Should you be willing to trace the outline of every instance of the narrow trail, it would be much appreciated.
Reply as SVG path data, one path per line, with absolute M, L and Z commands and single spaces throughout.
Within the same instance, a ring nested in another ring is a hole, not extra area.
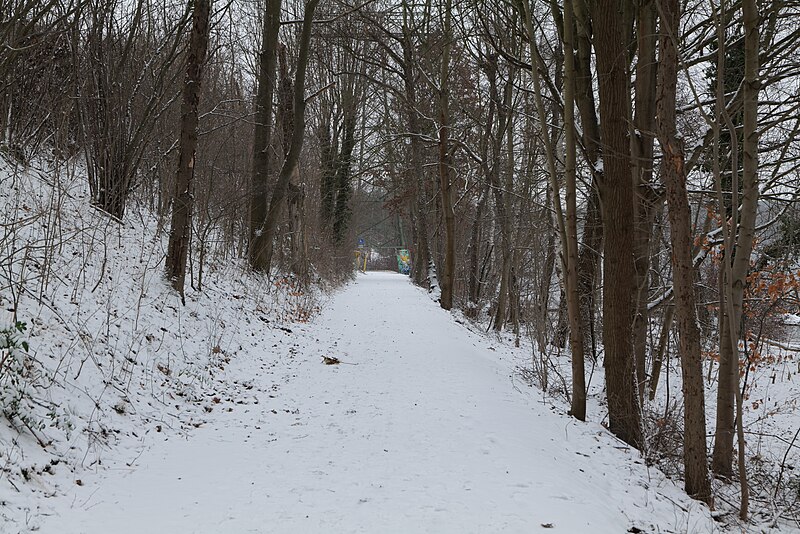
M 390 273 L 369 273 L 334 296 L 314 323 L 293 329 L 284 343 L 231 363 L 242 378 L 252 380 L 254 403 L 211 415 L 210 422 L 188 437 L 156 442 L 139 457 L 132 469 L 106 471 L 97 481 L 69 490 L 72 507 L 66 515 L 46 519 L 40 531 L 67 533 L 268 533 L 504 532 L 623 533 L 635 526 L 645 532 L 707 532 L 711 525 L 706 514 L 694 505 L 658 472 L 648 470 L 634 451 L 626 450 L 597 425 L 577 423 L 544 404 L 532 389 L 513 387 L 511 350 L 466 330 L 404 277 Z M 324 365 L 323 356 L 340 358 L 340 365 Z

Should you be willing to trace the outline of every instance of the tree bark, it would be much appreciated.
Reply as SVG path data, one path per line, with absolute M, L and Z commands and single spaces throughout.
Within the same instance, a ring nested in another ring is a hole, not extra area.
M 733 431 L 737 433 L 738 449 L 738 468 L 741 487 L 740 517 L 745 520 L 748 514 L 749 494 L 745 461 L 745 445 L 742 421 L 742 393 L 739 387 L 739 344 L 742 319 L 743 296 L 755 234 L 755 225 L 758 202 L 758 145 L 759 39 L 759 16 L 755 0 L 743 0 L 742 5 L 742 17 L 745 33 L 744 79 L 742 89 L 743 133 L 742 150 L 743 154 L 741 206 L 739 200 L 739 172 L 737 143 L 731 141 L 731 223 L 723 225 L 726 257 L 723 258 L 720 300 L 724 302 L 724 309 L 719 315 L 728 317 L 721 326 L 719 382 L 717 401 L 717 416 L 712 468 L 715 473 L 725 476 L 732 474 L 732 453 Z M 721 121 L 723 117 L 732 139 L 736 139 L 734 123 L 724 106 L 724 27 L 719 23 L 717 32 L 718 40 L 717 101 L 715 116 L 714 170 L 720 213 L 726 213 L 727 207 L 722 188 L 722 176 L 719 163 L 719 133 Z M 723 4 L 720 17 L 725 15 Z M 729 259 L 733 250 L 733 262 Z
M 736 229 L 734 219 L 731 230 L 727 224 L 723 224 L 723 248 L 718 280 L 719 300 L 719 360 L 716 420 L 714 447 L 712 455 L 712 471 L 722 478 L 730 479 L 733 475 L 732 458 L 734 427 L 734 394 L 738 381 L 738 358 L 734 357 L 733 348 L 739 335 L 731 335 L 731 321 L 727 287 L 730 277 L 731 247 Z M 715 119 L 713 124 L 714 140 L 712 162 L 718 198 L 718 210 L 720 214 L 728 214 L 728 209 L 723 190 L 720 151 L 723 117 L 725 105 L 725 40 L 726 26 L 722 19 L 728 17 L 726 3 L 722 1 L 716 17 L 717 28 L 717 57 Z M 731 143 L 731 169 L 738 169 L 738 143 Z M 735 131 L 729 134 L 735 139 Z
M 737 325 L 741 323 L 743 294 L 755 236 L 755 225 L 757 212 L 759 191 L 758 186 L 758 147 L 759 143 L 758 120 L 758 95 L 760 87 L 759 72 L 759 59 L 760 45 L 758 8 L 755 0 L 742 0 L 742 13 L 745 35 L 745 69 L 743 87 L 743 177 L 740 238 L 735 253 L 731 279 L 732 283 L 729 288 L 731 315 L 736 320 L 730 324 Z M 741 488 L 740 519 L 747 520 L 749 504 L 749 486 L 745 458 L 745 445 L 742 416 L 743 406 L 742 393 L 738 386 L 738 364 L 737 366 L 736 409 L 736 423 L 738 447 L 738 468 Z M 731 328 L 731 341 L 734 343 L 735 329 Z M 734 347 L 738 363 L 738 341 Z
M 638 388 L 641 402 L 644 395 L 646 376 L 647 332 L 649 321 L 648 311 L 650 280 L 650 245 L 654 216 L 654 208 L 659 199 L 653 181 L 653 158 L 656 94 L 656 9 L 654 0 L 646 0 L 638 6 L 636 39 L 637 43 L 637 54 L 635 88 L 635 109 L 631 139 L 632 158 L 636 196 L 634 243 L 636 278 L 636 309 L 633 328 L 634 348 L 636 363 Z
M 725 265 L 731 261 L 727 254 L 723 254 L 722 259 L 719 286 L 720 293 L 719 330 L 719 360 L 717 396 L 716 400 L 717 408 L 714 445 L 712 456 L 712 469 L 715 474 L 729 480 L 733 474 L 733 442 L 735 427 L 735 392 L 738 382 L 738 358 L 734 354 L 732 342 L 734 338 L 738 340 L 738 330 L 732 337 L 727 290 L 729 271 Z
M 171 226 L 166 263 L 166 275 L 183 300 L 186 272 L 186 265 L 191 239 L 192 215 L 194 203 L 194 190 L 193 181 L 197 140 L 198 110 L 203 73 L 209 38 L 209 21 L 211 0 L 195 0 L 192 29 L 187 59 L 187 70 L 182 93 L 180 146 L 172 213 Z
M 680 21 L 680 9 L 679 0 L 661 0 L 661 25 L 659 65 L 658 110 L 658 137 L 662 152 L 662 171 L 666 186 L 672 250 L 673 281 L 675 314 L 677 318 L 682 375 L 682 389 L 684 401 L 684 455 L 685 489 L 689 495 L 712 506 L 713 502 L 707 464 L 705 407 L 701 357 L 700 331 L 697 324 L 692 245 L 691 210 L 689 205 L 686 181 L 684 142 L 677 137 L 676 120 L 676 99 L 678 62 L 677 51 L 677 41 Z
M 629 71 L 623 14 L 617 1 L 610 0 L 594 0 L 593 5 L 593 20 L 599 87 L 601 129 L 604 175 L 599 185 L 604 225 L 605 254 L 603 260 L 603 338 L 605 353 L 604 362 L 609 415 L 609 429 L 626 443 L 638 448 L 643 447 L 640 405 L 636 387 L 635 364 L 631 337 L 634 315 L 635 275 L 634 258 L 630 248 L 633 238 L 635 201 L 630 169 L 631 164 L 629 131 L 626 119 L 630 105 Z
M 471 230 L 470 243 L 468 286 L 468 307 L 465 314 L 473 319 L 477 318 L 479 310 L 479 302 L 481 279 L 479 269 L 480 265 L 480 239 L 482 231 L 484 212 L 489 193 L 489 187 L 488 182 L 481 189 L 480 196 L 476 208 L 476 219 Z
M 565 140 L 566 230 L 566 258 L 565 262 L 568 312 L 570 325 L 570 340 L 572 359 L 572 388 L 571 413 L 576 419 L 584 421 L 586 416 L 586 396 L 584 350 L 584 340 L 582 331 L 578 277 L 577 205 L 576 198 L 576 152 L 577 144 L 574 113 L 575 73 L 573 39 L 573 20 L 572 0 L 564 0 L 564 46 L 565 50 L 564 63 L 564 118 Z
M 581 324 L 584 340 L 584 354 L 591 353 L 593 360 L 597 360 L 595 325 L 595 295 L 603 241 L 602 222 L 599 196 L 597 188 L 603 174 L 602 170 L 598 164 L 601 155 L 599 123 L 596 112 L 593 82 L 591 50 L 592 29 L 586 1 L 573 2 L 576 44 L 575 49 L 575 99 L 582 128 L 582 141 L 587 159 L 591 167 L 592 179 L 578 259 L 579 292 L 581 307 Z
M 453 292 L 455 265 L 455 220 L 453 207 L 452 172 L 449 143 L 450 118 L 449 113 L 449 97 L 450 56 L 452 44 L 451 19 L 452 15 L 451 0 L 447 0 L 444 9 L 444 44 L 441 63 L 441 74 L 439 92 L 439 160 L 440 198 L 445 230 L 444 257 L 442 273 L 439 279 L 441 290 L 440 304 L 443 309 L 450 310 L 453 304 Z
M 350 92 L 344 89 L 342 101 L 343 127 L 341 149 L 336 165 L 335 184 L 335 198 L 333 216 L 333 240 L 335 244 L 340 245 L 344 242 L 350 218 L 350 209 L 349 204 L 352 193 L 351 177 L 352 173 L 352 159 L 355 146 L 355 130 L 357 121 L 355 103 L 355 96 Z
M 290 147 L 271 195 L 269 206 L 263 225 L 261 235 L 263 248 L 260 267 L 266 273 L 270 272 L 273 254 L 273 241 L 288 189 L 290 180 L 297 170 L 300 155 L 303 145 L 305 133 L 305 78 L 308 63 L 314 13 L 319 0 L 308 0 L 305 5 L 299 52 L 296 68 L 294 84 L 293 126 Z
M 409 22 L 409 6 L 404 0 L 403 5 L 403 37 L 401 43 L 403 50 L 403 77 L 406 102 L 407 123 L 411 137 L 410 142 L 410 178 L 413 182 L 414 194 L 413 204 L 410 209 L 414 212 L 414 218 L 416 230 L 414 244 L 414 256 L 412 260 L 412 272 L 415 283 L 419 285 L 426 285 L 428 277 L 428 265 L 430 257 L 428 234 L 425 191 L 425 175 L 423 168 L 422 147 L 420 137 L 421 129 L 419 123 L 417 104 L 416 75 L 416 59 Z
M 270 166 L 270 153 L 273 121 L 272 106 L 276 83 L 275 76 L 277 61 L 278 36 L 280 24 L 281 0 L 267 0 L 262 30 L 262 42 L 259 60 L 258 86 L 255 107 L 255 121 L 253 151 L 253 164 L 250 197 L 249 243 L 248 256 L 250 266 L 257 271 L 268 271 L 268 261 L 267 257 L 268 243 L 264 233 L 264 226 L 267 214 Z

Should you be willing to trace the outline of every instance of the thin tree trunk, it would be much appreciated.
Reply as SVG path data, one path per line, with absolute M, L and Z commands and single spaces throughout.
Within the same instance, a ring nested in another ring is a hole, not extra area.
M 661 331 L 657 348 L 652 360 L 652 368 L 649 380 L 649 400 L 653 401 L 655 398 L 665 353 L 667 346 L 674 315 L 674 306 L 669 304 L 664 313 Z
M 717 395 L 716 401 L 717 407 L 714 447 L 712 455 L 712 469 L 715 474 L 729 480 L 733 474 L 733 442 L 735 426 L 735 392 L 738 381 L 738 352 L 734 354 L 733 344 L 738 338 L 738 330 L 731 336 L 730 309 L 728 305 L 729 296 L 727 290 L 728 281 L 730 274 L 730 257 L 727 253 L 728 238 L 725 238 L 726 250 L 721 259 L 719 279 L 719 361 Z M 724 214 L 725 208 L 724 204 L 719 204 L 720 208 Z
M 403 2 L 403 38 L 402 42 L 403 54 L 403 75 L 406 103 L 407 122 L 410 136 L 410 172 L 415 194 L 411 209 L 415 213 L 416 237 L 414 241 L 413 274 L 414 281 L 419 285 L 427 284 L 430 252 L 428 236 L 425 189 L 425 174 L 423 170 L 419 120 L 417 106 L 416 75 L 416 59 L 408 20 L 409 16 L 409 10 L 407 2 Z
M 483 214 L 488 197 L 488 181 L 481 189 L 480 196 L 476 208 L 476 218 L 471 232 L 470 241 L 470 246 L 468 288 L 468 307 L 466 312 L 469 317 L 476 318 L 479 312 L 480 276 L 479 272 L 480 254 L 480 239 L 483 222 Z
M 602 222 L 598 189 L 603 173 L 598 163 L 601 155 L 599 121 L 597 117 L 594 95 L 591 49 L 591 22 L 585 1 L 573 2 L 574 17 L 576 30 L 575 63 L 576 74 L 575 79 L 575 98 L 582 128 L 582 142 L 591 168 L 592 178 L 581 243 L 578 256 L 579 291 L 581 306 L 581 326 L 584 337 L 584 354 L 591 353 L 593 361 L 597 361 L 595 326 L 596 307 L 595 300 L 603 239 Z
M 269 274 L 273 253 L 273 241 L 279 219 L 282 212 L 290 180 L 296 171 L 305 136 L 305 79 L 308 62 L 314 12 L 319 0 L 308 0 L 305 5 L 303 25 L 294 83 L 294 108 L 293 125 L 290 149 L 284 161 L 277 181 L 273 190 L 262 231 L 263 244 L 263 270 Z
M 573 415 L 580 420 L 585 420 L 585 379 L 583 371 L 583 345 L 580 327 L 580 317 L 577 281 L 577 226 L 575 209 L 571 222 L 574 233 L 574 244 L 570 245 L 571 234 L 568 233 L 560 198 L 553 141 L 547 134 L 549 130 L 541 91 L 541 82 L 538 70 L 541 61 L 534 32 L 532 6 L 525 0 L 520 0 L 518 4 L 528 36 L 532 66 L 531 71 L 534 88 L 534 98 L 545 148 L 550 185 L 553 196 L 553 205 L 561 246 L 562 265 L 565 276 L 564 298 L 566 298 L 570 325 L 570 340 L 573 370 L 573 392 L 578 392 L 579 397 L 576 403 L 573 393 Z M 569 104 L 565 105 L 565 111 L 569 110 L 569 121 L 565 128 L 572 130 L 569 135 L 573 147 L 567 146 L 567 181 L 572 183 L 567 185 L 567 206 L 575 208 L 575 156 L 573 86 L 571 85 L 568 96 Z M 571 38 L 569 46 L 571 84 L 574 78 L 574 70 Z M 570 7 L 570 25 L 569 36 L 572 37 L 571 6 Z
M 727 288 L 731 273 L 730 268 L 733 239 L 732 232 L 736 232 L 735 223 L 733 229 L 729 229 L 728 224 L 723 224 L 724 247 L 720 265 L 718 285 L 719 295 L 719 361 L 715 434 L 714 447 L 712 455 L 712 470 L 719 476 L 729 479 L 733 476 L 732 456 L 734 429 L 734 400 L 738 379 L 738 354 L 734 356 L 733 348 L 739 336 L 731 336 L 731 321 Z M 718 199 L 718 209 L 720 214 L 727 214 L 727 209 L 724 196 L 720 163 L 720 150 L 723 109 L 725 105 L 725 90 L 724 86 L 725 66 L 725 37 L 726 1 L 722 0 L 719 10 L 716 14 L 717 34 L 717 67 L 715 117 L 714 123 L 713 168 Z M 731 143 L 731 169 L 738 169 L 738 143 Z M 730 135 L 735 139 L 735 130 Z
M 584 355 L 590 354 L 594 362 L 598 361 L 597 338 L 595 331 L 596 305 L 595 295 L 597 291 L 598 276 L 601 256 L 600 252 L 603 245 L 603 231 L 599 195 L 596 184 L 593 184 L 588 201 L 581 244 L 578 256 L 578 290 L 580 298 L 581 324 L 584 342 Z
M 516 343 L 519 347 L 519 302 L 518 285 L 515 271 L 519 264 L 519 247 L 515 246 L 514 229 L 513 223 L 515 215 L 514 197 L 515 175 L 514 114 L 512 112 L 514 106 L 513 97 L 515 84 L 514 79 L 515 69 L 512 68 L 509 73 L 509 80 L 505 85 L 506 97 L 506 108 L 509 110 L 506 129 L 506 142 L 507 150 L 505 180 L 505 195 L 504 195 L 507 230 L 509 242 L 508 248 L 509 252 L 508 297 L 508 315 L 516 336 Z
M 743 87 L 743 190 L 740 239 L 736 249 L 729 292 L 732 297 L 729 306 L 733 308 L 731 316 L 738 319 L 732 325 L 741 323 L 743 294 L 755 235 L 755 226 L 758 202 L 758 146 L 759 142 L 758 123 L 759 63 L 760 44 L 758 7 L 755 0 L 742 0 L 742 11 L 745 36 L 745 69 Z M 745 459 L 745 445 L 742 416 L 743 406 L 742 394 L 737 381 L 736 394 L 736 421 L 738 448 L 738 466 L 741 489 L 740 519 L 747 520 L 749 504 L 749 487 Z M 738 342 L 734 346 L 738 358 Z M 732 327 L 732 343 L 735 333 Z
M 557 254 L 556 245 L 556 232 L 551 229 L 551 221 L 550 210 L 544 210 L 539 219 L 548 230 L 545 252 L 544 266 L 539 282 L 536 300 L 537 312 L 536 327 L 539 352 L 543 354 L 547 353 L 548 331 L 551 327 L 550 322 L 550 309 L 549 311 L 551 286 Z M 552 200 L 549 186 L 546 190 L 545 206 L 551 205 Z M 551 343 L 557 344 L 559 340 L 554 338 Z
M 259 60 L 258 87 L 255 105 L 255 121 L 253 151 L 253 164 L 250 197 L 249 241 L 248 254 L 249 263 L 252 268 L 259 271 L 268 271 L 268 261 L 267 257 L 268 243 L 264 233 L 264 226 L 267 214 L 270 165 L 270 153 L 273 121 L 272 116 L 272 104 L 276 86 L 275 79 L 277 59 L 278 36 L 280 25 L 281 0 L 267 0 L 262 30 L 262 42 Z
M 566 258 L 565 262 L 568 312 L 570 325 L 570 340 L 572 359 L 572 387 L 571 414 L 579 420 L 584 421 L 586 416 L 586 395 L 583 335 L 581 329 L 580 298 L 578 290 L 578 271 L 577 209 L 576 194 L 576 150 L 577 144 L 574 114 L 575 75 L 573 40 L 573 21 L 572 0 L 564 0 L 564 46 L 565 50 L 564 63 L 564 119 L 565 137 L 566 227 Z
M 482 280 L 482 274 L 480 254 L 480 243 L 483 232 L 484 218 L 484 213 L 490 194 L 491 181 L 487 171 L 487 165 L 483 164 L 481 168 L 484 178 L 475 212 L 475 219 L 471 231 L 469 249 L 468 300 L 466 313 L 468 317 L 477 318 L 479 311 L 479 305 Z M 494 98 L 490 98 L 488 102 L 488 108 L 484 131 L 480 141 L 480 156 L 484 163 L 488 161 L 489 157 L 488 153 L 496 102 Z M 487 77 L 491 79 L 491 62 L 487 60 L 485 64 L 487 72 Z
M 171 227 L 166 264 L 167 276 L 183 300 L 186 272 L 186 265 L 191 239 L 192 215 L 194 200 L 194 190 L 193 181 L 197 140 L 198 110 L 203 73 L 209 38 L 209 21 L 211 0 L 195 0 L 194 6 L 192 30 L 187 59 L 187 68 L 182 97 L 180 147 L 172 214 Z
M 716 433 L 712 467 L 716 473 L 726 476 L 732 472 L 732 442 L 734 428 L 737 434 L 738 448 L 738 468 L 741 487 L 740 518 L 747 519 L 749 503 L 749 490 L 745 460 L 745 445 L 742 421 L 742 393 L 739 387 L 739 341 L 741 332 L 743 296 L 754 238 L 758 199 L 758 137 L 757 122 L 759 80 L 759 49 L 758 12 L 754 0 L 743 0 L 742 5 L 742 18 L 745 30 L 745 68 L 742 93 L 743 113 L 743 142 L 742 199 L 739 206 L 739 179 L 737 142 L 731 142 L 731 219 L 729 225 L 722 225 L 726 251 L 735 251 L 732 264 L 728 257 L 723 260 L 724 278 L 720 301 L 724 296 L 727 319 L 728 348 L 721 342 Z M 724 28 L 719 24 L 717 33 L 720 44 L 718 54 L 716 124 L 714 155 L 719 155 L 719 124 L 722 115 L 732 138 L 736 139 L 735 128 L 729 114 L 721 111 L 724 104 L 724 89 L 722 85 L 724 60 Z M 719 165 L 716 161 L 714 168 L 720 213 L 726 212 Z M 724 7 L 719 17 L 724 16 Z M 735 399 L 735 414 L 733 405 Z
M 500 280 L 497 303 L 493 324 L 493 329 L 498 332 L 502 330 L 506 322 L 510 271 L 511 267 L 511 223 L 508 211 L 508 193 L 504 189 L 500 179 L 502 158 L 502 148 L 509 122 L 512 84 L 506 84 L 504 97 L 501 101 L 497 85 L 497 55 L 487 59 L 487 74 L 490 85 L 490 96 L 497 111 L 497 129 L 492 137 L 491 131 L 493 120 L 490 112 L 487 134 L 492 140 L 492 161 L 488 173 L 495 199 L 496 220 L 500 223 L 501 245 L 501 259 Z
M 662 25 L 660 40 L 658 106 L 658 137 L 662 152 L 663 174 L 666 186 L 672 253 L 674 303 L 678 326 L 682 374 L 682 388 L 684 400 L 684 457 L 685 489 L 689 495 L 712 506 L 713 502 L 707 464 L 705 408 L 701 356 L 700 332 L 697 324 L 692 247 L 691 209 L 689 205 L 685 169 L 685 153 L 683 143 L 677 136 L 676 121 L 677 59 L 677 42 L 680 20 L 680 9 L 679 0 L 661 0 Z
M 445 230 L 444 254 L 442 272 L 439 281 L 441 289 L 440 306 L 446 310 L 451 310 L 453 303 L 453 292 L 455 265 L 455 221 L 453 205 L 452 176 L 452 168 L 450 155 L 449 138 L 450 121 L 449 112 L 449 88 L 451 41 L 452 37 L 451 28 L 452 7 L 451 0 L 447 0 L 444 9 L 444 44 L 441 63 L 441 75 L 439 93 L 439 163 L 440 198 Z
M 653 149 L 654 143 L 656 92 L 656 9 L 654 0 L 646 0 L 639 5 L 637 16 L 637 29 L 636 36 L 638 52 L 635 82 L 635 110 L 631 143 L 634 182 L 637 188 L 634 235 L 634 243 L 636 278 L 636 309 L 633 328 L 634 348 L 640 403 L 644 395 L 646 376 L 647 330 L 649 321 L 648 312 L 650 277 L 650 243 L 653 226 L 654 208 L 658 200 L 653 183 Z

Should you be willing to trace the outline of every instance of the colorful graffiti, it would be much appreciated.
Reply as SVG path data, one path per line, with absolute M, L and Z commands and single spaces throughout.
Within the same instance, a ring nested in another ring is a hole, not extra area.
M 411 260 L 409 251 L 406 249 L 402 249 L 397 252 L 398 271 L 403 274 L 409 274 L 411 269 Z

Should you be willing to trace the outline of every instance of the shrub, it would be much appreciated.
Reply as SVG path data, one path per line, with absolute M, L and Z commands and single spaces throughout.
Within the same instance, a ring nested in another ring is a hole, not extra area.
M 53 403 L 42 401 L 36 394 L 41 379 L 41 370 L 35 359 L 29 355 L 29 343 L 24 339 L 27 326 L 25 322 L 17 321 L 13 325 L 0 327 L 0 410 L 11 424 L 22 423 L 42 443 L 41 437 L 35 433 L 47 427 L 46 419 L 51 420 L 51 425 L 61 429 L 68 433 L 72 430 L 73 425 L 66 411 L 59 412 Z M 42 411 L 46 412 L 44 418 L 38 414 Z

